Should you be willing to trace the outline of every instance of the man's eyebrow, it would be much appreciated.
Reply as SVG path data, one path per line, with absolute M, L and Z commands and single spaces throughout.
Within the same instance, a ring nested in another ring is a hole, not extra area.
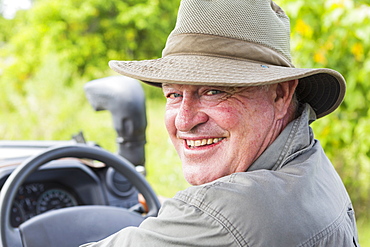
M 171 87 L 171 84 L 167 83 L 162 83 L 162 88 L 167 88 Z
M 181 88 L 182 86 L 177 84 L 167 83 L 162 83 L 162 89 L 174 89 Z

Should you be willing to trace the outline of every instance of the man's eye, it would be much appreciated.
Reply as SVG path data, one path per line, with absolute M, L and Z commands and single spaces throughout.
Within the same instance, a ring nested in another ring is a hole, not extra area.
M 223 91 L 214 89 L 210 90 L 209 89 L 206 93 L 206 95 L 210 95 L 209 96 L 218 94 L 223 93 Z
M 173 99 L 183 96 L 181 94 L 177 93 L 171 93 L 167 95 L 167 98 L 172 99 Z

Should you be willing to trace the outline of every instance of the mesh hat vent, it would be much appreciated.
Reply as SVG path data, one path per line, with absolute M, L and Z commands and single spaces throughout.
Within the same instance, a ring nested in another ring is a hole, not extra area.
M 281 53 L 290 61 L 291 60 L 290 51 L 290 24 L 289 19 L 281 8 L 275 4 L 267 0 L 261 1 L 246 1 L 242 0 L 218 1 L 206 1 L 191 0 L 187 1 L 182 1 L 180 8 L 176 26 L 171 35 L 184 34 L 202 34 L 215 35 L 242 40 L 264 45 Z

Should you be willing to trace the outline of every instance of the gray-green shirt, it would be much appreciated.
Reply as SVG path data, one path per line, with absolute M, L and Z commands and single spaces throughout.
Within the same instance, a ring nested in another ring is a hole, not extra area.
M 90 247 L 152 246 L 241 246 L 257 247 L 319 246 L 326 246 L 339 247 L 358 246 L 357 233 L 353 210 L 350 199 L 341 180 L 323 151 L 318 141 L 314 139 L 309 123 L 314 117 L 312 109 L 307 105 L 301 116 L 289 124 L 275 141 L 252 165 L 247 172 L 236 173 L 207 184 L 191 187 L 176 194 L 174 198 L 167 200 L 163 205 L 157 218 L 147 218 L 139 227 L 132 227 L 126 228 L 102 241 L 86 245 Z

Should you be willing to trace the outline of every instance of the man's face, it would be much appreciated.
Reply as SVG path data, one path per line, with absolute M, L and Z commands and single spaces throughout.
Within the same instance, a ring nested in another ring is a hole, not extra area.
M 182 162 L 184 175 L 188 182 L 194 185 L 203 184 L 236 172 L 244 172 L 261 154 L 276 137 L 279 128 L 274 105 L 276 97 L 276 85 L 265 88 L 257 87 L 242 87 L 238 88 L 164 84 L 163 91 L 167 99 L 165 121 L 169 135 L 179 155 Z

